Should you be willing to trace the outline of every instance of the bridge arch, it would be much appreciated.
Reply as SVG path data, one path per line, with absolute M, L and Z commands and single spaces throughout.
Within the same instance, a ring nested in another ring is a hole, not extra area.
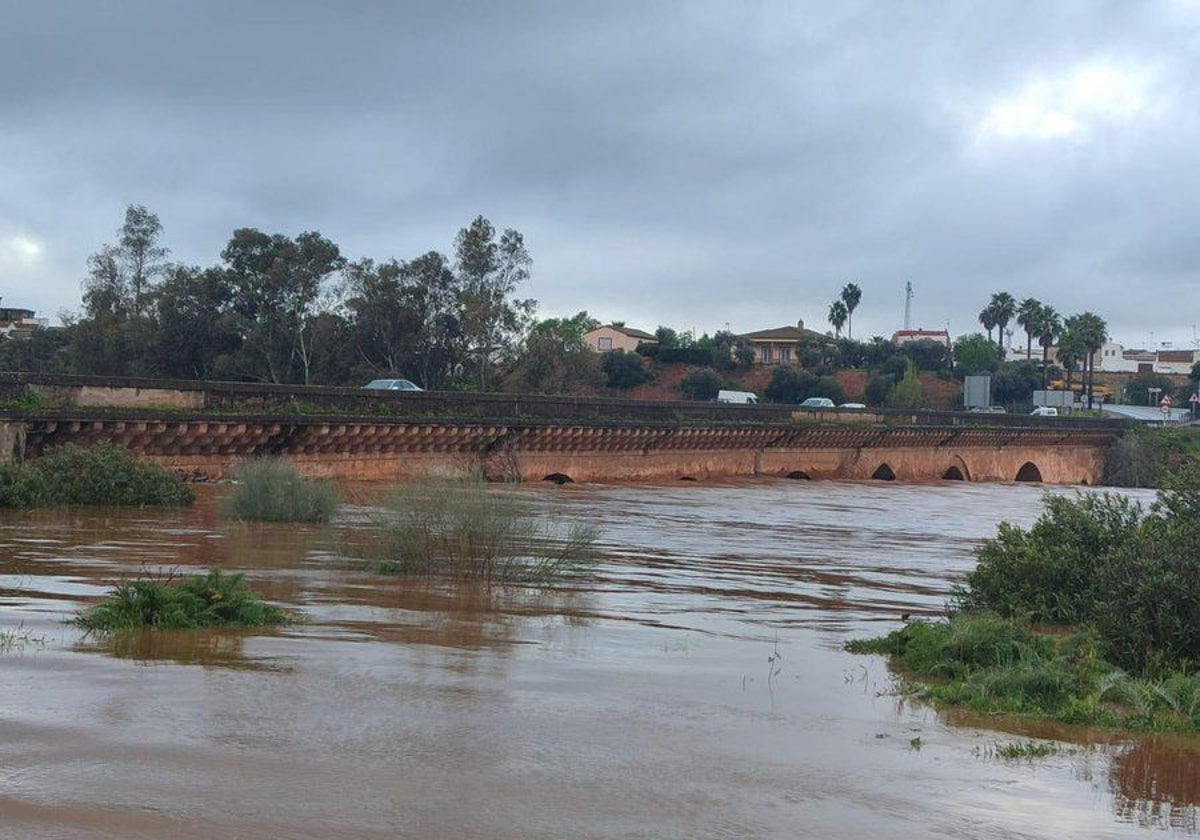
M 794 470 L 786 474 L 786 478 L 793 480 L 809 480 L 810 478 L 809 474 L 802 470 Z
M 573 479 L 567 474 L 559 472 L 554 472 L 545 476 L 542 480 L 545 481 L 552 482 L 558 485 L 573 483 Z
M 1040 483 L 1044 480 L 1041 472 L 1037 465 L 1032 462 L 1026 461 L 1019 469 L 1016 475 L 1015 480 L 1019 482 L 1031 482 Z
M 896 480 L 896 476 L 894 471 L 887 462 L 880 464 L 871 476 L 872 480 L 891 481 Z
M 971 473 L 965 462 L 961 456 L 955 455 L 947 468 L 942 475 L 942 480 L 967 481 L 971 481 Z

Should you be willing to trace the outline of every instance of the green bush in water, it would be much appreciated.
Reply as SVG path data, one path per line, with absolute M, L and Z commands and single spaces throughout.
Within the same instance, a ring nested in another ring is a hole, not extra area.
M 959 595 L 959 607 L 965 610 L 986 610 L 1035 622 L 1095 627 L 1106 659 L 1134 674 L 1153 676 L 1200 662 L 1200 465 L 1188 465 L 1165 477 L 1158 499 L 1146 510 L 1122 497 L 1111 495 L 1081 495 L 1074 499 L 1047 495 L 1045 512 L 1029 530 L 1002 523 L 997 538 L 985 541 L 977 550 L 978 563 Z
M 144 628 L 171 630 L 217 627 L 257 627 L 288 623 L 291 619 L 285 610 L 262 601 L 250 588 L 241 574 L 228 574 L 212 569 L 205 575 L 190 576 L 180 579 L 139 579 L 117 585 L 107 600 L 78 614 L 74 620 L 74 624 L 91 632 L 107 633 Z
M 510 492 L 489 490 L 483 482 L 475 480 L 421 482 L 400 487 L 377 518 L 365 553 L 381 573 L 478 580 L 488 584 L 545 582 L 584 565 L 590 557 L 599 531 L 594 526 L 575 523 L 559 529 L 555 522 L 538 515 L 528 500 Z
M 85 447 L 70 444 L 47 450 L 41 457 L 20 465 L 0 465 L 0 507 L 25 508 L 64 505 L 175 506 L 190 504 L 194 499 L 194 490 L 174 473 L 160 466 L 139 462 L 128 449 L 114 444 L 101 444 Z
M 279 522 L 328 522 L 335 514 L 339 501 L 337 489 L 333 483 L 325 481 L 315 482 L 302 479 L 291 462 L 274 459 L 258 459 L 245 464 L 238 472 L 238 483 L 230 494 L 221 499 L 220 508 L 223 517 L 241 520 Z
M 1037 633 L 1016 621 L 988 614 L 961 614 L 943 622 L 913 622 L 883 637 L 849 642 L 846 646 L 851 652 L 887 654 L 906 680 L 920 679 L 920 685 L 902 681 L 902 688 L 931 699 L 987 713 L 1032 714 L 1080 725 L 1117 726 L 1132 729 L 1200 731 L 1200 676 L 1181 669 L 1158 678 L 1135 678 L 1101 657 L 1099 637 L 1090 629 L 1062 637 Z

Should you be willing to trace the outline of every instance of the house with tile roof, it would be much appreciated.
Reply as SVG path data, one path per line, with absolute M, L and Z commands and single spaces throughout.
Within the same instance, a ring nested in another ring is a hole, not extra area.
M 584 334 L 585 342 L 590 349 L 599 352 L 606 352 L 616 350 L 623 350 L 629 352 L 635 351 L 639 344 L 654 344 L 658 342 L 655 335 L 642 330 L 631 328 L 621 324 L 610 324 L 594 328 Z

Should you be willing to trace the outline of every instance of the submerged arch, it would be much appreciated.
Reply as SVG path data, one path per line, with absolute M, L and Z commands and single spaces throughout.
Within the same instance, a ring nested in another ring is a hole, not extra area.
M 573 479 L 569 475 L 559 472 L 554 472 L 547 475 L 543 479 L 543 481 L 548 481 L 560 485 L 571 483 L 573 483 Z
M 1038 467 L 1032 462 L 1025 462 L 1020 468 L 1016 475 L 1015 480 L 1019 482 L 1035 482 L 1039 483 L 1043 481 L 1042 475 Z
M 963 473 L 957 465 L 950 465 L 942 475 L 942 480 L 965 481 L 966 479 Z
M 793 470 L 786 475 L 786 478 L 793 480 L 809 480 L 810 476 L 805 471 L 799 470 Z
M 894 471 L 887 462 L 880 464 L 871 477 L 874 480 L 893 481 L 897 478 Z

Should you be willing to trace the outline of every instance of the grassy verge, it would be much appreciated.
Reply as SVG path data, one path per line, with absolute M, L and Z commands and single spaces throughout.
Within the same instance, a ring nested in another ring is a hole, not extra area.
M 107 600 L 77 614 L 72 623 L 90 632 L 108 633 L 145 628 L 175 630 L 214 627 L 229 628 L 258 627 L 290 623 L 291 618 L 285 610 L 262 601 L 249 587 L 242 575 L 212 570 L 206 574 L 175 579 L 172 575 L 162 579 L 144 578 L 123 583 L 115 587 Z
M 275 459 L 259 459 L 246 464 L 238 471 L 238 484 L 221 500 L 220 509 L 223 516 L 230 519 L 275 522 L 328 522 L 336 511 L 339 501 L 336 485 L 331 482 L 315 482 L 301 479 L 292 463 Z
M 390 499 L 377 519 L 363 554 L 379 573 L 478 580 L 486 584 L 546 583 L 587 564 L 598 535 L 596 527 L 579 523 L 561 524 L 534 511 L 530 501 L 511 493 L 490 490 L 477 479 L 420 483 L 401 487 Z
M 179 476 L 164 468 L 139 462 L 127 448 L 106 443 L 84 448 L 69 444 L 51 449 L 40 457 L 24 464 L 0 464 L 0 507 L 28 508 L 67 505 L 173 506 L 190 504 L 194 499 L 194 491 Z
M 1142 731 L 1200 731 L 1200 676 L 1182 669 L 1153 678 L 1132 676 L 1103 659 L 1097 634 L 1086 629 L 1067 635 L 1040 633 L 1017 621 L 989 614 L 960 614 L 945 622 L 913 622 L 886 636 L 847 643 L 850 652 L 887 655 L 901 676 L 900 692 L 989 714 L 1037 715 L 1065 723 Z

